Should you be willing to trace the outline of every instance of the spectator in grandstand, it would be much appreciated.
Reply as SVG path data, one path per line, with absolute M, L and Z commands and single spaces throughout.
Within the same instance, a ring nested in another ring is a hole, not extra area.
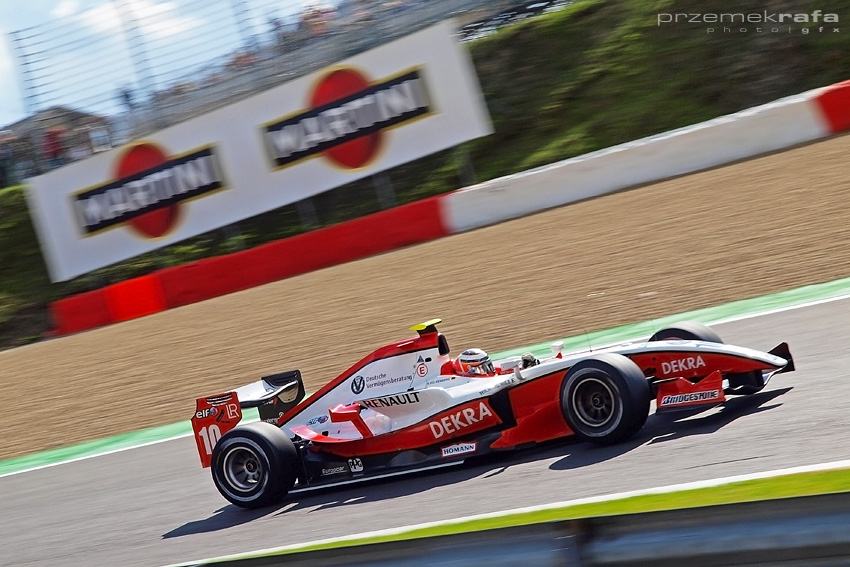
M 95 153 L 108 150 L 112 148 L 112 142 L 109 130 L 104 124 L 94 124 L 86 127 L 86 132 L 88 139 L 88 144 L 92 152 Z
M 44 154 L 48 162 L 48 166 L 51 168 L 59 167 L 65 163 L 66 153 L 66 149 L 65 128 L 61 127 L 54 127 L 48 129 L 44 136 L 43 147 Z
M 135 103 L 133 93 L 129 86 L 125 86 L 120 89 L 119 93 L 119 97 L 121 101 L 126 107 L 130 111 L 134 110 L 136 106 Z
M 78 161 L 84 159 L 92 154 L 91 143 L 89 137 L 89 129 L 86 127 L 81 127 L 74 130 L 67 138 L 69 148 L 67 154 L 68 162 Z
M 281 35 L 283 31 L 283 24 L 280 18 L 276 16 L 269 16 L 268 22 L 274 39 L 278 42 L 281 41 Z
M 309 6 L 302 11 L 300 19 L 300 25 L 306 32 L 310 39 L 315 39 L 326 36 L 331 32 L 336 20 L 336 11 L 331 7 L 319 4 Z
M 226 65 L 226 68 L 231 71 L 238 71 L 249 67 L 257 62 L 257 56 L 253 52 L 247 51 L 237 51 Z

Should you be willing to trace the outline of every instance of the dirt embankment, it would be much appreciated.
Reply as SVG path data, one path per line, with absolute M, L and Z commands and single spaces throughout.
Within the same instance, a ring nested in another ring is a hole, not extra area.
M 468 345 L 498 350 L 850 276 L 850 167 L 850 136 L 843 136 L 781 153 L 568 206 L 513 221 L 313 273 L 114 326 L 0 353 L 6 411 L 0 417 L 4 438 L 0 459 L 190 418 L 196 396 L 218 392 L 254 380 L 264 374 L 299 366 L 310 389 L 318 387 L 380 344 L 406 336 L 408 325 L 436 316 L 445 319 L 442 328 L 456 351 Z

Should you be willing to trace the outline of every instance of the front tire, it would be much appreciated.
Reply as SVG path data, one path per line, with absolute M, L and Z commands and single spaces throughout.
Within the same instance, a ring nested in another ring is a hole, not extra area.
M 697 340 L 723 344 L 723 341 L 717 332 L 702 323 L 694 321 L 683 321 L 664 328 L 652 335 L 649 340 L 651 342 L 665 340 Z
M 627 439 L 636 433 L 645 424 L 649 411 L 651 394 L 648 382 L 639 366 L 627 357 L 614 353 L 603 353 L 581 361 L 570 368 L 563 381 L 561 389 L 561 408 L 565 419 L 577 438 L 601 445 L 610 445 Z
M 250 509 L 260 508 L 277 502 L 285 496 L 295 483 L 298 470 L 298 455 L 295 446 L 286 434 L 277 426 L 263 422 L 256 422 L 235 428 L 224 435 L 214 447 L 212 458 L 212 475 L 214 483 L 221 494 L 234 505 Z

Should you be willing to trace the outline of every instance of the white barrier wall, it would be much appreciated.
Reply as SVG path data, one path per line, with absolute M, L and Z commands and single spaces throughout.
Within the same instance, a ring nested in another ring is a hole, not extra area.
M 702 123 L 630 142 L 517 174 L 493 180 L 450 193 L 442 199 L 443 216 L 448 232 L 461 232 L 573 202 L 617 191 L 628 187 L 689 173 L 821 138 L 832 133 L 813 100 L 822 89 L 817 89 Z

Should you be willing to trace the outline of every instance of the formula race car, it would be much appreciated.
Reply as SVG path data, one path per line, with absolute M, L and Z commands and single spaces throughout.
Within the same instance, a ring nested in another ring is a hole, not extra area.
M 229 502 L 248 509 L 274 504 L 289 493 L 460 463 L 468 458 L 571 436 L 600 445 L 618 443 L 634 435 L 645 424 L 653 399 L 658 412 L 720 404 L 730 395 L 748 395 L 760 391 L 774 374 L 794 370 L 794 363 L 786 342 L 767 352 L 725 344 L 713 330 L 696 322 L 683 322 L 660 330 L 646 342 L 624 344 L 584 353 L 563 353 L 563 343 L 553 343 L 551 356 L 538 360 L 532 353 L 493 362 L 481 349 L 467 349 L 452 359 L 447 339 L 437 330 L 439 318 L 411 327 L 419 336 L 380 347 L 307 398 L 299 370 L 276 374 L 230 392 L 198 399 L 192 423 L 202 465 L 212 469 L 213 482 Z M 243 408 L 257 407 L 260 421 L 239 425 Z

